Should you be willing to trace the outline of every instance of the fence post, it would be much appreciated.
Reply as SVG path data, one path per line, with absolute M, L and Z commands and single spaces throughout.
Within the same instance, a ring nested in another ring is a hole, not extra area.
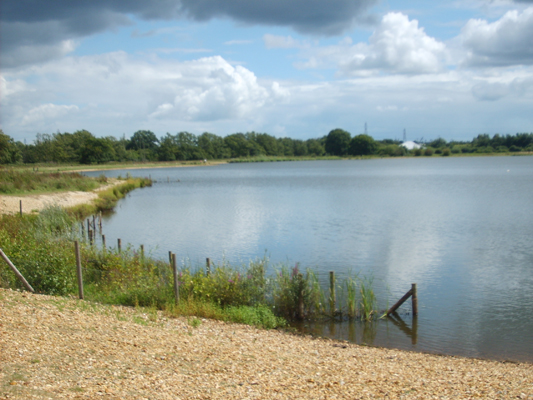
M 105 253 L 106 251 L 106 239 L 104 234 L 102 234 L 102 248 Z
M 174 280 L 174 288 L 175 300 L 175 304 L 178 305 L 179 301 L 179 286 L 178 275 L 176 258 L 176 254 L 172 253 L 171 252 L 172 265 Z
M 77 269 L 77 278 L 78 282 L 79 296 L 80 299 L 84 299 L 83 284 L 82 274 L 81 261 L 79 245 L 79 244 L 78 240 L 74 242 L 75 246 L 76 265 Z
M 418 314 L 418 307 L 417 290 L 417 286 L 415 282 L 414 284 L 413 282 L 411 292 L 412 290 L 412 308 L 413 316 L 417 316 Z
M 118 253 L 121 253 L 121 239 L 119 239 L 121 238 L 117 239 L 117 243 Z
M 330 280 L 330 297 L 329 301 L 330 305 L 330 310 L 332 315 L 335 315 L 336 309 L 336 303 L 335 282 L 335 274 L 334 270 L 329 272 Z
M 20 209 L 20 217 L 21 215 L 22 217 L 23 213 L 22 209 L 23 211 L 22 206 L 22 200 L 19 201 Z
M 418 312 L 418 306 L 416 288 L 416 283 L 414 283 L 409 291 L 396 303 L 387 311 L 385 315 L 388 316 L 394 312 L 410 297 L 413 296 L 412 301 L 413 311 L 413 315 L 417 316 Z
M 172 253 L 171 251 L 167 252 L 169 253 L 169 263 L 172 268 Z
M 23 276 L 13 264 L 1 249 L 0 250 L 0 255 L 5 261 L 15 274 L 18 278 L 21 281 L 28 291 L 35 293 L 35 291 L 32 287 L 26 280 Z
M 142 243 L 140 246 L 140 251 L 141 263 L 144 263 L 144 246 Z
M 206 275 L 209 276 L 211 272 L 211 262 L 210 258 L 206 258 Z

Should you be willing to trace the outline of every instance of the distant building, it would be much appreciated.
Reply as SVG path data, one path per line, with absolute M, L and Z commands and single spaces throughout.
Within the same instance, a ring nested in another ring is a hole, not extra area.
M 422 148 L 422 146 L 421 145 L 416 143 L 412 141 L 405 141 L 399 146 L 402 146 L 409 150 L 418 149 Z

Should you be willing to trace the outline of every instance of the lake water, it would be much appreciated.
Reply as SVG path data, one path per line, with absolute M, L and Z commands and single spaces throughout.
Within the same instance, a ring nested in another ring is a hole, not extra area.
M 418 287 L 419 317 L 411 317 L 409 301 L 402 306 L 399 319 L 381 320 L 371 324 L 356 323 L 308 324 L 301 329 L 332 337 L 380 346 L 488 358 L 533 362 L 533 168 L 533 157 L 478 157 L 474 158 L 424 158 L 236 164 L 202 167 L 117 171 L 106 171 L 106 176 L 149 176 L 158 181 L 152 187 L 134 191 L 118 204 L 116 212 L 103 221 L 107 244 L 116 243 L 117 237 L 136 246 L 142 244 L 155 258 L 168 259 L 168 250 L 201 265 L 207 256 L 216 262 L 224 258 L 235 265 L 268 255 L 272 262 L 300 263 L 301 267 L 314 269 L 324 281 L 329 270 L 341 277 L 350 271 L 374 278 L 374 289 L 382 310 L 393 304 L 416 282 Z

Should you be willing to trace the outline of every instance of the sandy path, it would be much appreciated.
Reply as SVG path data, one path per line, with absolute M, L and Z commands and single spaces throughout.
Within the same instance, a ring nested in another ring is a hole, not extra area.
M 296 336 L 278 331 L 265 331 L 246 326 L 203 319 L 194 325 L 185 318 L 166 318 L 162 313 L 131 308 L 102 306 L 83 301 L 24 293 L 0 289 L 0 399 L 104 398 L 109 399 L 468 399 L 478 398 L 499 399 L 533 399 L 533 365 L 509 363 L 432 355 L 366 347 L 324 339 Z
M 49 194 L 16 196 L 6 195 L 0 195 L 0 214 L 12 214 L 20 212 L 20 202 L 22 199 L 22 205 L 23 213 L 30 213 L 41 210 L 51 205 L 57 205 L 63 207 L 70 207 L 90 202 L 98 197 L 97 192 L 121 183 L 122 181 L 109 179 L 110 183 L 90 192 L 77 191 L 53 193 Z

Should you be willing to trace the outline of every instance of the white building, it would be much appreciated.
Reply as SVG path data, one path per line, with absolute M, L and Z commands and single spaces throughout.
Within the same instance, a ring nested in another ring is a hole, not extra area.
M 402 146 L 409 150 L 418 149 L 422 148 L 422 146 L 421 145 L 416 143 L 412 141 L 405 141 L 399 146 Z

